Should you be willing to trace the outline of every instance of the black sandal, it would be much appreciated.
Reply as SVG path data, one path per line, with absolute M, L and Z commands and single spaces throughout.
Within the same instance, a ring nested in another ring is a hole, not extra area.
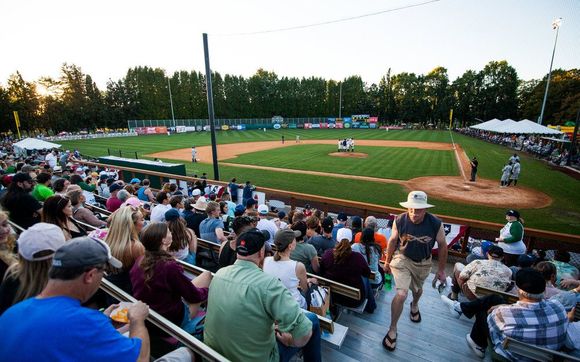
M 422 320 L 420 311 L 414 312 L 412 310 L 412 301 L 410 304 L 411 311 L 410 309 L 410 320 L 414 323 L 420 323 L 421 321 Z M 416 318 L 418 319 L 413 319 Z
M 389 351 L 393 351 L 396 349 L 396 345 L 398 334 L 398 332 L 395 337 L 396 338 L 392 338 L 390 337 L 388 331 L 387 333 L 383 339 L 382 342 L 383 347 Z M 387 340 L 391 346 L 387 345 L 388 344 L 384 341 Z

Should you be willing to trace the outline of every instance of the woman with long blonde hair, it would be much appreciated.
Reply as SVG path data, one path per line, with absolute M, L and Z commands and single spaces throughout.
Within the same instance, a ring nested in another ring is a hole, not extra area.
M 15 237 L 11 234 L 12 230 L 8 221 L 8 217 L 6 213 L 0 211 L 0 283 L 4 278 L 4 276 L 7 270 L 11 265 L 15 264 L 18 260 L 17 256 L 14 252 L 15 242 Z
M 123 265 L 123 269 L 109 270 L 109 274 L 108 279 L 126 292 L 131 293 L 132 289 L 129 275 L 129 271 L 137 259 L 144 254 L 144 248 L 142 244 L 139 240 L 139 234 L 143 228 L 144 222 L 143 216 L 139 210 L 131 206 L 122 206 L 110 216 L 110 226 L 105 239 L 111 250 L 111 255 L 121 261 Z
M 52 263 L 52 258 L 56 250 L 65 243 L 65 239 L 64 235 L 59 227 L 53 224 L 43 223 L 37 223 L 21 233 L 17 241 L 19 249 L 19 258 L 18 263 L 14 264 L 8 269 L 0 287 L 0 314 L 13 305 L 25 299 L 38 295 L 45 286 L 48 280 L 48 272 Z

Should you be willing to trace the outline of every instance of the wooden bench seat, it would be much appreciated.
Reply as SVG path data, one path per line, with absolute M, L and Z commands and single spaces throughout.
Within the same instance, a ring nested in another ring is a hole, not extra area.
M 524 357 L 526 357 L 536 361 L 576 361 L 580 362 L 580 358 L 575 357 L 563 352 L 551 350 L 549 349 L 519 341 L 508 337 L 503 343 L 503 348 L 508 351 Z

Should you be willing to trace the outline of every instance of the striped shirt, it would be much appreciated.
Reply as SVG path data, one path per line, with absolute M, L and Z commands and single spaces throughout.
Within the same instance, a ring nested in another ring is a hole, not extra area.
M 508 337 L 530 344 L 554 350 L 558 350 L 562 348 L 566 340 L 566 333 L 568 322 L 566 313 L 564 307 L 557 301 L 547 300 L 543 300 L 539 302 L 531 303 L 519 301 L 512 305 L 502 305 L 498 307 L 490 313 L 487 319 L 490 333 L 490 337 L 496 352 L 503 355 L 512 360 L 517 359 L 509 352 L 504 350 L 502 346 L 503 341 Z

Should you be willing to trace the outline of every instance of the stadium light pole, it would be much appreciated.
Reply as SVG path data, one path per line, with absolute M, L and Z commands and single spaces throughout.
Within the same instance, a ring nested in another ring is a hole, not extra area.
M 203 33 L 203 40 L 205 61 L 206 79 L 206 89 L 208 104 L 208 111 L 210 130 L 211 135 L 212 153 L 212 157 L 214 173 L 214 180 L 220 180 L 219 173 L 216 139 L 214 123 L 214 115 L 213 96 L 211 76 L 211 71 L 209 59 L 209 53 L 208 46 L 207 33 Z
M 174 127 L 174 131 L 175 131 L 176 125 L 175 121 L 173 104 L 172 99 L 172 95 L 170 81 L 169 76 L 167 79 L 168 83 L 168 87 L 169 91 L 170 102 L 172 117 L 172 122 Z
M 556 31 L 555 40 L 551 60 L 547 81 L 545 92 L 544 96 L 540 115 L 538 119 L 538 124 L 542 125 L 545 108 L 546 103 L 548 94 L 550 80 L 554 57 L 557 43 L 559 31 L 562 22 L 562 18 L 557 18 L 553 20 L 552 26 Z
M 341 80 L 339 87 L 339 119 L 342 119 L 341 115 L 342 107 L 342 82 Z

